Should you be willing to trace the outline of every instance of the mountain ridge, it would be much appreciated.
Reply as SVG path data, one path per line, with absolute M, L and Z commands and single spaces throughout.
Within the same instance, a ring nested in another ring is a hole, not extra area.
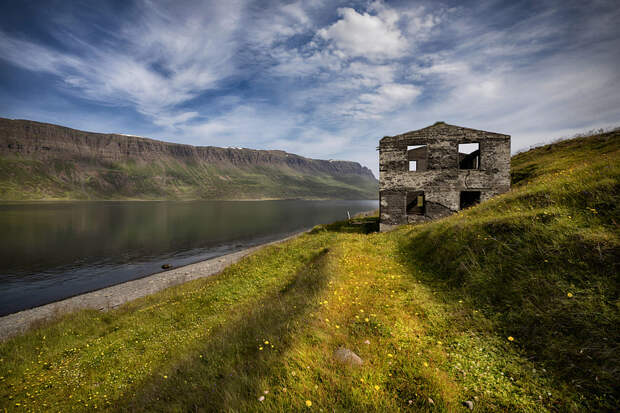
M 0 199 L 125 199 L 129 198 L 152 199 L 179 199 L 334 198 L 357 199 L 377 197 L 378 182 L 370 170 L 356 162 L 312 159 L 278 150 L 260 150 L 244 148 L 224 148 L 212 146 L 196 146 L 168 142 L 131 135 L 88 132 L 57 125 L 27 120 L 0 118 Z M 140 177 L 144 180 L 148 189 L 138 181 Z M 33 179 L 22 176 L 31 174 Z M 227 192 L 223 186 L 231 187 Z

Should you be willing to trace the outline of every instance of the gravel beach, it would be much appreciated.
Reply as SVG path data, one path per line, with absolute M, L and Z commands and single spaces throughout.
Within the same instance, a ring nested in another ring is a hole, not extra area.
M 283 239 L 263 244 L 211 259 L 161 272 L 142 278 L 126 282 L 52 303 L 0 317 L 0 342 L 26 331 L 35 324 L 53 319 L 61 315 L 74 311 L 84 309 L 93 309 L 104 311 L 115 308 L 125 303 L 189 281 L 210 276 L 218 273 L 243 258 L 266 246 L 283 242 L 305 233 L 304 231 Z

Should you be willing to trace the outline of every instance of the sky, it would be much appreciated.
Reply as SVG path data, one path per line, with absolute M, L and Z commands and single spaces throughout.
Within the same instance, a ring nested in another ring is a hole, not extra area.
M 287 1 L 157 1 L 139 0 L 107 1 L 6 0 L 0 3 L 0 116 L 53 123 L 89 131 L 137 135 L 186 144 L 278 149 L 313 158 L 352 160 L 369 167 L 378 176 L 378 141 L 382 137 L 419 129 L 437 121 L 512 135 L 512 152 L 588 130 L 620 126 L 620 3 L 616 0 L 560 1 L 347 1 L 325 0 Z

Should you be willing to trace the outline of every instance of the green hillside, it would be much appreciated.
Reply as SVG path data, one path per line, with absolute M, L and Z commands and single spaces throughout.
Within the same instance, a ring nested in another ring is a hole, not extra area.
M 312 159 L 278 150 L 258 150 L 243 148 L 186 145 L 129 135 L 111 134 L 83 131 L 57 125 L 27 120 L 0 118 L 0 200 L 109 200 L 113 199 L 178 200 L 217 199 L 376 199 L 378 195 L 378 182 L 370 170 L 356 162 Z
M 174 160 L 165 160 L 147 163 L 131 161 L 114 163 L 107 162 L 55 160 L 49 161 L 11 157 L 0 157 L 0 200 L 69 199 L 73 200 L 122 199 L 229 199 L 307 198 L 375 199 L 379 190 L 377 181 L 360 175 L 336 175 L 325 173 L 304 173 L 282 165 L 251 165 L 236 167 L 218 164 L 188 164 Z
M 612 394 L 617 404 L 620 379 L 620 318 L 619 307 L 620 241 L 618 227 L 620 216 L 620 131 L 590 137 L 567 140 L 516 155 L 512 160 L 513 189 L 510 193 L 443 221 L 404 231 L 400 251 L 411 268 L 420 269 L 428 282 L 438 283 L 486 315 L 495 330 L 514 337 L 517 345 L 535 360 L 543 361 L 565 385 L 611 407 Z
M 466 411 L 547 412 L 614 411 L 619 403 L 620 306 L 618 301 L 619 217 L 620 136 L 617 132 L 547 145 L 513 157 L 514 187 L 509 193 L 440 221 L 401 228 L 388 233 L 376 233 L 377 218 L 367 218 L 316 227 L 311 233 L 259 251 L 218 275 L 170 289 L 106 313 L 87 311 L 73 314 L 0 344 L 0 406 L 10 411 L 32 410 L 69 411 L 111 410 L 116 411 Z M 364 361 L 359 367 L 337 363 L 333 352 L 342 347 L 352 350 Z

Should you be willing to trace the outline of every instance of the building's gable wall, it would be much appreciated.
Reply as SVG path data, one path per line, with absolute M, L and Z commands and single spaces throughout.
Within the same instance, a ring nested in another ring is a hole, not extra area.
M 434 219 L 448 215 L 459 210 L 461 191 L 480 191 L 481 202 L 510 189 L 510 136 L 454 126 L 441 123 L 424 129 L 396 136 L 383 138 L 380 143 L 380 208 L 382 228 L 412 222 Z M 480 168 L 467 170 L 459 169 L 459 159 L 458 144 L 479 142 L 480 154 Z M 407 146 L 427 145 L 427 163 L 425 171 L 409 171 Z M 407 215 L 406 210 L 407 193 L 412 191 L 424 191 L 425 203 L 425 215 Z

